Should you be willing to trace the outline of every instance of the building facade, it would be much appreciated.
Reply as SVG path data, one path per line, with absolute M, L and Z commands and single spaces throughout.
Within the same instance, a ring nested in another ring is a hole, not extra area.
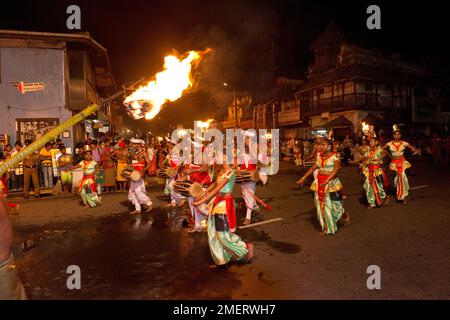
M 11 143 L 19 141 L 23 144 L 27 140 L 36 140 L 52 129 L 92 103 L 97 103 L 113 89 L 115 85 L 111 75 L 107 51 L 87 34 L 62 34 L 5 30 L 0 30 L 0 134 L 8 134 Z M 68 130 L 60 137 L 66 146 L 73 147 L 75 143 L 84 140 L 86 129 L 86 122 L 82 122 Z M 33 84 L 39 84 L 34 91 L 19 92 L 23 86 L 30 88 Z M 100 114 L 108 113 L 108 110 L 101 110 Z
M 428 133 L 434 125 L 442 123 L 440 93 L 436 84 L 431 81 L 424 67 L 403 61 L 395 56 L 385 56 L 376 50 L 363 48 L 349 41 L 341 30 L 332 21 L 310 47 L 314 54 L 314 61 L 308 69 L 307 78 L 298 88 L 294 96 L 288 101 L 284 101 L 278 115 L 278 123 L 280 128 L 285 124 L 294 124 L 293 128 L 297 127 L 297 137 L 309 138 L 316 132 L 333 128 L 336 136 L 343 137 L 347 134 L 361 135 L 361 123 L 369 120 L 376 123 L 376 129 L 387 134 L 393 123 L 403 123 L 410 131 Z M 307 127 L 307 130 L 301 130 L 302 125 Z

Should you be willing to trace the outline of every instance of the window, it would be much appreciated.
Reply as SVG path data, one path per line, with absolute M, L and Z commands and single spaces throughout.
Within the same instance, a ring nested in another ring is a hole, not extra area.
M 372 82 L 366 81 L 365 84 L 365 90 L 366 92 L 370 92 L 372 91 L 374 87 Z

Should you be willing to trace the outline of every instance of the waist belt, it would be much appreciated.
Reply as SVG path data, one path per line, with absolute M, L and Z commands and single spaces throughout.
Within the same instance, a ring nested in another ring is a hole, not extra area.
M 381 165 L 379 164 L 369 164 L 369 165 L 368 167 L 370 171 L 377 170 L 375 169 L 381 168 Z

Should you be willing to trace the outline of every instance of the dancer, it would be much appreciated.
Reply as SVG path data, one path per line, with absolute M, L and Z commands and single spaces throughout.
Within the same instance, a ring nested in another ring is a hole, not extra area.
M 193 163 L 194 162 L 191 158 L 187 165 L 187 169 L 184 170 L 184 174 L 186 174 L 189 181 L 200 184 L 202 187 L 207 188 L 211 183 L 212 178 L 210 174 L 210 169 L 208 164 L 202 164 L 198 165 Z M 188 232 L 202 232 L 202 226 L 201 222 L 207 218 L 208 214 L 205 206 L 193 206 L 194 199 L 191 195 L 189 198 L 188 196 L 188 201 L 194 223 L 194 228 Z M 199 146 L 197 147 L 201 147 L 201 152 L 204 152 L 204 147 Z M 191 144 L 195 147 L 195 141 Z
M 390 170 L 396 172 L 394 183 L 396 187 L 396 197 L 398 201 L 403 201 L 403 204 L 406 204 L 406 198 L 409 193 L 409 184 L 408 179 L 406 173 L 406 169 L 410 169 L 411 165 L 404 157 L 404 152 L 406 148 L 410 149 L 413 153 L 414 156 L 420 152 L 408 143 L 408 142 L 401 140 L 401 133 L 397 125 L 394 125 L 393 140 L 387 143 L 382 149 L 389 149 L 392 159 L 390 165 Z
M 80 183 L 79 189 L 80 191 L 80 195 L 86 208 L 92 208 L 97 206 L 101 204 L 101 200 L 97 193 L 96 180 L 96 176 L 99 172 L 99 166 L 97 162 L 92 159 L 92 152 L 88 150 L 84 154 L 84 159 L 77 165 L 71 168 L 73 170 L 79 168 L 83 168 L 83 177 Z
M 231 261 L 244 262 L 249 262 L 253 256 L 254 246 L 250 243 L 246 243 L 237 235 L 231 231 L 230 218 L 234 213 L 234 200 L 232 194 L 235 182 L 235 171 L 229 165 L 224 163 L 216 181 L 206 190 L 200 195 L 196 199 L 193 203 L 194 206 L 198 206 L 209 201 L 214 198 L 210 205 L 211 207 L 208 218 L 208 239 L 209 249 L 216 266 L 222 266 L 227 264 Z M 235 225 L 235 221 L 231 221 L 231 223 Z
M 181 169 L 184 165 L 178 155 L 173 150 L 174 144 L 171 142 L 169 142 L 168 147 L 168 153 L 166 157 L 166 165 L 172 168 L 175 175 L 170 177 L 166 180 L 166 184 L 165 191 L 168 190 L 171 200 L 168 206 L 173 207 L 179 207 L 184 205 L 186 198 L 178 193 L 174 188 L 174 185 L 177 180 L 180 179 L 183 173 Z
M 336 153 L 331 152 L 332 140 L 325 139 L 317 148 L 318 153 L 316 163 L 306 172 L 302 178 L 297 181 L 298 184 L 303 185 L 306 178 L 310 176 L 315 170 L 319 170 L 310 188 L 314 191 L 314 199 L 317 212 L 317 217 L 322 229 L 321 234 L 329 235 L 330 234 L 334 235 L 338 228 L 337 224 L 342 218 L 345 226 L 349 224 L 349 217 L 348 213 L 344 213 L 343 200 L 341 192 L 343 187 L 337 175 L 340 169 L 340 160 Z
M 242 196 L 244 200 L 246 209 L 246 216 L 243 222 L 243 225 L 247 225 L 251 223 L 252 212 L 256 212 L 260 210 L 258 206 L 254 197 L 256 189 L 256 181 L 245 181 L 241 185 Z M 257 169 L 256 163 L 250 163 L 250 154 L 244 153 L 241 155 L 240 160 L 241 164 L 239 168 L 241 170 L 245 170 L 253 174 Z M 245 139 L 245 145 L 248 149 L 250 140 L 247 136 Z
M 384 189 L 384 179 L 385 175 L 382 166 L 382 160 L 386 155 L 385 151 L 379 146 L 375 137 L 369 138 L 369 148 L 363 156 L 362 161 L 368 164 L 363 168 L 363 173 L 366 179 L 363 186 L 366 192 L 366 197 L 369 205 L 366 209 L 371 209 L 377 206 L 387 205 L 389 202 L 389 198 Z
M 132 166 L 135 171 L 131 175 L 131 179 L 129 191 L 128 195 L 128 199 L 132 202 L 135 208 L 136 209 L 129 214 L 140 214 L 142 205 L 146 206 L 146 212 L 150 212 L 153 208 L 153 204 L 150 198 L 147 194 L 144 178 L 145 174 L 150 166 L 145 148 L 144 149 L 145 141 L 138 139 L 131 139 L 131 143 L 132 143 L 135 151 L 132 155 L 133 159 Z

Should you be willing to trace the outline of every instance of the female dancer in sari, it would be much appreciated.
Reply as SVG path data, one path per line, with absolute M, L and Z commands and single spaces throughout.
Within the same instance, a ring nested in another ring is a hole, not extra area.
M 198 206 L 215 198 L 208 206 L 210 207 L 208 218 L 208 241 L 211 254 L 216 265 L 225 265 L 231 261 L 244 262 L 248 262 L 253 258 L 253 244 L 243 242 L 239 236 L 230 231 L 230 226 L 229 217 L 234 214 L 234 200 L 232 195 L 232 191 L 235 183 L 235 170 L 225 163 L 216 181 L 207 188 L 202 194 L 197 197 L 193 203 L 194 206 Z
M 98 206 L 101 202 L 99 197 L 97 193 L 96 180 L 96 176 L 99 172 L 99 166 L 97 162 L 92 159 L 92 152 L 87 150 L 84 154 L 84 159 L 77 165 L 71 169 L 83 168 L 83 177 L 80 183 L 80 195 L 86 208 Z
M 363 186 L 366 192 L 366 196 L 369 206 L 366 208 L 371 209 L 377 206 L 387 205 L 389 202 L 389 195 L 388 197 L 383 187 L 386 185 L 386 176 L 383 170 L 382 163 L 383 159 L 386 155 L 385 151 L 379 146 L 376 138 L 372 137 L 369 141 L 369 148 L 363 156 L 362 161 L 367 164 L 363 170 L 363 174 L 365 177 L 365 181 Z
M 401 140 L 401 135 L 400 131 L 396 125 L 394 125 L 394 131 L 393 138 L 395 139 L 387 143 L 382 149 L 389 149 L 392 159 L 389 167 L 391 171 L 395 171 L 397 173 L 394 180 L 394 183 L 396 187 L 396 197 L 398 201 L 403 201 L 403 204 L 406 204 L 406 198 L 409 193 L 409 184 L 407 176 L 405 171 L 411 167 L 411 164 L 406 160 L 404 156 L 404 152 L 407 148 L 411 150 L 414 155 L 419 153 L 419 151 L 408 143 L 408 142 Z
M 316 162 L 305 174 L 302 178 L 297 181 L 298 184 L 303 185 L 306 178 L 308 177 L 317 169 L 319 170 L 317 176 L 311 186 L 311 188 L 314 192 L 314 199 L 317 212 L 317 217 L 322 228 L 321 234 L 335 234 L 338 228 L 337 224 L 342 217 L 344 225 L 348 226 L 349 222 L 349 214 L 344 210 L 341 192 L 343 187 L 337 175 L 340 168 L 340 160 L 336 153 L 331 152 L 332 143 L 331 140 L 323 140 L 318 147 L 318 152 Z

